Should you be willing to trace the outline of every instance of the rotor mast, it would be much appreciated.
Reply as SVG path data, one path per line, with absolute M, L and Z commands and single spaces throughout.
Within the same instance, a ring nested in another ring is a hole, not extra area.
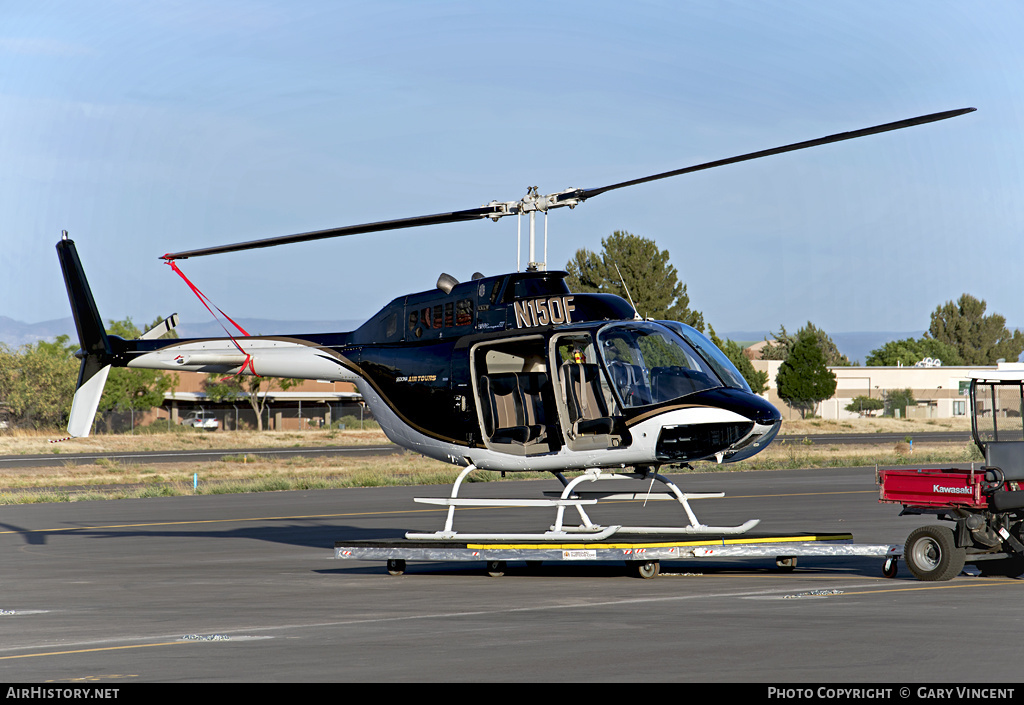
M 496 222 L 502 217 L 515 214 L 517 218 L 517 271 L 521 271 L 521 217 L 526 213 L 529 217 L 528 256 L 527 271 L 546 271 L 548 230 L 547 223 L 547 213 L 549 209 L 564 207 L 573 208 L 584 199 L 575 196 L 581 189 L 570 188 L 552 194 L 540 195 L 537 186 L 531 186 L 524 197 L 518 201 L 499 202 L 494 200 L 481 208 L 493 208 L 493 213 L 486 215 Z M 543 259 L 538 261 L 536 253 L 536 216 L 538 212 L 544 213 L 544 230 Z

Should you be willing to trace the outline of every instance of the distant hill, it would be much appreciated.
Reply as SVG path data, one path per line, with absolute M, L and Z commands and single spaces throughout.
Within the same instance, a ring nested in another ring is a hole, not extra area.
M 76 336 L 73 318 L 58 319 L 39 323 L 29 324 L 18 321 L 5 316 L 0 316 L 0 342 L 15 348 L 41 340 L 51 340 L 62 334 L 66 334 L 73 338 Z
M 909 338 L 918 338 L 924 334 L 924 330 L 897 332 L 863 332 L 829 333 L 840 352 L 847 356 L 851 363 L 859 363 L 863 366 L 867 357 L 872 351 L 881 347 L 887 342 Z M 771 336 L 771 331 L 732 331 L 720 336 L 725 338 L 737 341 L 761 341 Z
M 847 356 L 851 363 L 859 362 L 863 366 L 867 357 L 872 351 L 881 347 L 887 342 L 912 338 L 920 338 L 926 330 L 915 330 L 917 331 L 893 332 L 861 332 L 839 333 L 832 336 L 833 340 L 841 352 Z

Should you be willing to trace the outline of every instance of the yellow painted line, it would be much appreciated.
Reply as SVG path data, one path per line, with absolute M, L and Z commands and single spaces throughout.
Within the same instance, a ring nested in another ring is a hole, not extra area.
M 6 660 L 47 656 L 54 656 L 106 651 L 144 648 L 184 644 L 201 643 L 197 641 L 176 641 L 172 642 L 167 642 L 148 644 L 107 647 L 101 647 L 86 649 L 62 651 L 27 654 L 0 657 L 0 660 Z
M 1005 580 L 976 582 L 974 583 L 946 583 L 939 585 L 930 585 L 917 587 L 895 588 L 886 588 L 875 590 L 868 590 L 857 592 L 845 592 L 835 597 L 851 595 L 870 595 L 886 593 L 957 589 L 985 587 L 994 587 L 1010 585 L 1021 586 L 1024 582 L 1010 579 Z
M 792 493 L 778 494 L 748 495 L 726 495 L 725 499 L 769 498 L 784 497 L 824 496 L 833 495 L 864 494 L 869 494 L 878 495 L 878 489 L 872 490 L 862 490 L 846 491 L 824 492 Z

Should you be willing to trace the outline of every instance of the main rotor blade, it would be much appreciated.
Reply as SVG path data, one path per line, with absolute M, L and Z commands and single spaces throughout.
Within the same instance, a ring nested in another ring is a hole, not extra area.
M 453 212 L 370 223 L 284 236 L 280 236 L 232 244 L 198 249 L 176 253 L 168 253 L 161 257 L 166 260 L 172 260 L 253 249 L 371 232 L 399 229 L 480 219 L 495 215 L 501 208 L 489 205 L 477 208 Z
M 940 112 L 853 131 L 840 133 L 829 136 L 706 163 L 592 189 L 582 189 L 557 196 L 557 201 L 575 199 L 584 200 L 609 191 L 671 177 L 740 162 L 866 136 L 942 120 L 975 111 L 976 107 Z
M 224 253 L 365 233 L 491 218 L 495 220 L 504 216 L 529 210 L 526 198 L 516 203 L 493 203 L 472 209 L 363 224 L 198 249 L 163 255 L 163 259 L 170 260 Z M 545 197 L 550 207 L 571 206 L 608 191 L 725 165 L 861 137 L 942 120 L 975 111 L 975 108 L 965 108 L 922 116 L 779 147 L 697 165 L 618 183 L 598 188 L 571 190 Z

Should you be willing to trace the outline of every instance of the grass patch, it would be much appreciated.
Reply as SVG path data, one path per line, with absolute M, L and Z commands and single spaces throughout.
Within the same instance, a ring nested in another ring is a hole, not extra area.
M 807 443 L 802 440 L 794 443 L 777 442 L 749 460 L 719 466 L 713 463 L 698 463 L 696 469 L 705 471 L 720 470 L 745 471 L 880 466 L 948 465 L 955 463 L 983 462 L 984 458 L 974 443 L 914 443 L 912 451 L 908 443 L 848 446 Z
M 143 438 L 127 436 L 97 436 L 73 441 L 79 445 L 64 448 L 65 452 L 102 452 L 181 449 L 185 445 L 226 450 L 218 460 L 189 463 L 148 464 L 102 459 L 84 466 L 65 461 L 62 467 L 0 469 L 0 504 L 80 501 L 100 499 L 154 498 L 198 494 L 218 494 L 362 487 L 429 485 L 451 485 L 462 468 L 408 452 L 368 458 L 295 456 L 282 461 L 236 452 L 237 448 L 291 447 L 298 441 L 307 446 L 387 443 L 381 432 L 330 431 L 164 434 L 154 433 Z M 906 442 L 913 434 L 935 429 L 934 419 L 905 425 L 894 419 L 877 419 L 868 426 L 859 421 L 835 423 L 815 420 L 794 431 L 795 423 L 786 421 L 782 432 L 801 436 L 799 440 L 778 441 L 749 460 L 721 465 L 711 462 L 696 462 L 690 470 L 666 466 L 664 473 L 774 470 L 874 466 L 937 465 L 983 461 L 974 443 L 944 443 Z M 810 431 L 866 433 L 876 428 L 880 432 L 898 432 L 907 436 L 902 442 L 854 446 L 816 444 Z M 0 454 L 16 454 L 17 448 L 36 447 L 52 450 L 44 434 L 0 435 Z M 478 471 L 469 476 L 468 482 L 499 481 L 500 474 Z M 550 479 L 549 473 L 509 473 L 509 480 Z M 198 476 L 198 489 L 193 491 L 193 474 Z
M 360 458 L 291 458 L 286 461 L 251 458 L 246 464 L 230 458 L 215 462 L 124 466 L 108 463 L 89 465 L 66 464 L 63 468 L 43 468 L 26 472 L 7 471 L 0 473 L 0 487 L 9 488 L 0 493 L 0 504 L 82 501 L 88 499 L 120 499 L 165 497 L 198 494 L 219 494 L 382 486 L 447 485 L 455 481 L 462 468 L 409 453 L 402 453 L 391 456 Z M 467 481 L 492 481 L 500 479 L 499 473 L 476 471 Z M 193 474 L 198 475 L 198 487 L 193 491 Z M 116 477 L 111 476 L 111 467 L 116 469 Z M 516 479 L 524 479 L 523 475 L 510 475 Z
M 193 430 L 164 432 L 153 431 L 143 435 L 119 434 L 96 434 L 88 437 L 64 440 L 56 445 L 52 442 L 67 435 L 66 431 L 59 429 L 46 431 L 8 430 L 0 431 L 0 455 L 47 455 L 54 454 L 155 451 L 172 451 L 184 449 L 223 449 L 229 454 L 240 448 L 290 448 L 298 445 L 309 447 L 385 444 L 389 442 L 379 427 L 365 429 L 290 431 L 226 431 L 210 432 Z

